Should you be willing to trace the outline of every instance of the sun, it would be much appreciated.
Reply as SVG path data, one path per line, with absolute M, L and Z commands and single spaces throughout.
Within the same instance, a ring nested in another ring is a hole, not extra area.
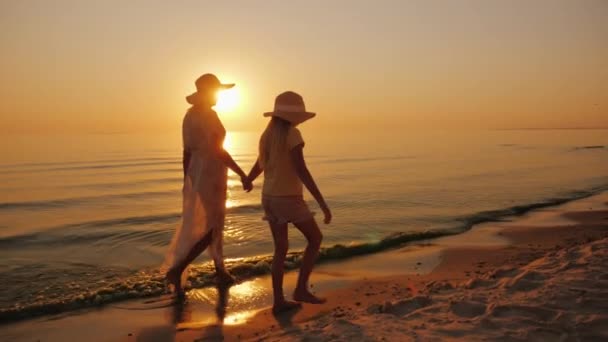
M 218 99 L 217 103 L 214 107 L 215 110 L 219 112 L 230 112 L 236 109 L 238 105 L 239 101 L 239 94 L 237 88 L 233 88 L 229 89 L 218 91 Z

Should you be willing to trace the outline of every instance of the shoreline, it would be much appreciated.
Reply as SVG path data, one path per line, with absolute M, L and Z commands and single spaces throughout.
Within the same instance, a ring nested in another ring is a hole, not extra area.
M 313 322 L 327 321 L 326 330 L 342 331 L 334 326 L 337 321 L 351 323 L 357 320 L 351 313 L 370 320 L 374 315 L 367 312 L 399 303 L 397 299 L 416 298 L 414 294 L 427 293 L 428 284 L 449 283 L 452 288 L 458 288 L 458 284 L 496 269 L 500 265 L 516 262 L 520 268 L 554 250 L 557 245 L 570 246 L 570 240 L 585 243 L 586 239 L 599 240 L 598 234 L 606 234 L 606 204 L 608 196 L 606 192 L 586 198 L 556 206 L 532 211 L 509 222 L 483 223 L 464 233 L 432 240 L 418 241 L 397 249 L 323 264 L 316 268 L 311 279 L 315 291 L 329 299 L 327 305 L 308 305 L 288 319 L 275 319 L 270 313 L 271 293 L 269 276 L 259 277 L 234 286 L 224 295 L 228 306 L 215 306 L 218 292 L 214 287 L 190 291 L 187 305 L 179 308 L 172 305 L 170 299 L 165 296 L 109 305 L 99 309 L 72 312 L 57 316 L 43 317 L 1 326 L 1 336 L 7 336 L 12 340 L 63 340 L 71 338 L 78 340 L 146 340 L 152 337 L 157 340 L 190 340 L 222 337 L 226 340 L 303 338 L 309 335 L 321 339 L 328 338 L 323 329 L 314 326 Z M 290 293 L 297 273 L 289 271 L 285 279 L 286 294 Z M 596 226 L 595 230 L 589 228 L 590 217 L 598 216 Z M 364 328 L 345 330 L 345 336 Z M 472 260 L 483 260 L 483 264 L 476 265 Z M 223 317 L 223 324 L 218 324 L 218 317 Z M 588 209 L 590 204 L 597 209 Z
M 24 297 L 19 301 L 0 309 L 0 319 L 6 324 L 53 315 L 60 315 L 80 312 L 84 310 L 117 305 L 134 300 L 145 301 L 158 296 L 163 296 L 165 292 L 163 276 L 156 268 L 147 268 L 122 277 L 115 277 L 110 280 L 98 277 L 76 278 L 69 284 L 71 291 L 52 292 L 48 293 L 38 288 L 36 296 Z M 407 245 L 418 245 L 423 241 L 467 233 L 473 226 L 477 227 L 486 223 L 492 223 L 515 217 L 520 217 L 531 211 L 572 202 L 595 195 L 605 190 L 607 186 L 596 186 L 583 190 L 570 192 L 568 195 L 548 198 L 535 202 L 520 204 L 489 210 L 452 218 L 451 225 L 422 231 L 400 232 L 389 234 L 376 241 L 369 242 L 339 243 L 322 247 L 317 261 L 318 265 L 329 264 L 337 262 L 347 262 L 351 259 L 363 256 L 373 258 L 376 253 L 384 254 Z M 270 266 L 272 255 L 262 254 L 246 257 L 231 258 L 226 259 L 227 268 L 240 283 L 270 274 Z M 194 289 L 198 289 L 213 286 L 215 282 L 213 276 L 214 271 L 212 263 L 204 262 L 193 266 L 190 270 L 189 282 Z M 286 271 L 298 269 L 302 251 L 296 250 L 287 254 Z M 0 239 L 3 244 L 11 244 L 15 238 Z M 371 267 L 370 271 L 375 271 L 375 267 Z M 247 204 L 242 208 L 250 208 Z M 54 284 L 60 286 L 66 284 Z

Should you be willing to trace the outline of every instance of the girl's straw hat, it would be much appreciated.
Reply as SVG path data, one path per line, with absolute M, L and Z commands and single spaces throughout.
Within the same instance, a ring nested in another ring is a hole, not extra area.
M 292 91 L 288 91 L 278 95 L 275 100 L 274 109 L 273 111 L 264 113 L 264 117 L 274 116 L 285 120 L 293 124 L 294 126 L 314 117 L 316 114 L 311 112 L 307 112 L 305 106 L 302 96 Z

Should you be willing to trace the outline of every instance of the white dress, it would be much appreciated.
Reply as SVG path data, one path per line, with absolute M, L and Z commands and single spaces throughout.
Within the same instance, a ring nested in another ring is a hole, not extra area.
M 222 150 L 226 132 L 216 113 L 212 111 L 206 112 L 201 112 L 191 108 L 186 114 L 183 121 L 182 130 L 183 143 L 184 149 L 190 151 L 190 159 L 182 190 L 183 197 L 182 220 L 175 232 L 166 257 L 165 265 L 170 268 L 178 264 L 184 260 L 193 246 L 209 232 L 213 231 L 213 238 L 208 250 L 215 263 L 217 269 L 223 269 L 223 237 L 227 184 L 227 168 L 218 155 Z M 182 276 L 183 281 L 188 276 L 185 270 Z

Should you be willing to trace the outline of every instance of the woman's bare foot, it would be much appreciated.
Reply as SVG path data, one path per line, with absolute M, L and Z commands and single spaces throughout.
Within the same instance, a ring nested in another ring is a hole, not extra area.
M 300 290 L 302 289 L 296 289 L 293 294 L 293 299 L 299 302 L 304 302 L 314 304 L 322 304 L 326 302 L 325 298 L 318 297 L 314 295 L 307 290 L 306 289 Z
M 181 285 L 181 274 L 177 271 L 178 270 L 173 268 L 168 270 L 165 276 L 165 279 L 170 288 L 171 291 L 176 293 L 179 296 L 184 296 L 184 291 Z
M 236 281 L 234 277 L 229 273 L 225 270 L 221 271 L 216 271 L 216 279 L 219 285 L 230 285 L 235 283 Z
M 296 302 L 287 300 L 283 300 L 283 301 L 277 303 L 275 302 L 272 309 L 273 314 L 278 314 L 302 307 L 301 306 L 301 303 Z

